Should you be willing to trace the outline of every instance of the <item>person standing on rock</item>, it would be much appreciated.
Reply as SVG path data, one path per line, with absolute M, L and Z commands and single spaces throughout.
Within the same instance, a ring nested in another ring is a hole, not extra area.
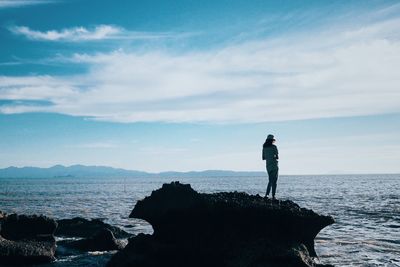
M 272 198 L 275 199 L 276 188 L 277 186 L 278 172 L 279 168 L 278 167 L 278 150 L 276 145 L 274 145 L 275 141 L 273 134 L 269 134 L 263 145 L 262 155 L 262 159 L 267 161 L 266 162 L 266 167 L 268 174 L 269 180 L 265 198 L 266 196 L 267 199 L 271 189 L 272 187 Z

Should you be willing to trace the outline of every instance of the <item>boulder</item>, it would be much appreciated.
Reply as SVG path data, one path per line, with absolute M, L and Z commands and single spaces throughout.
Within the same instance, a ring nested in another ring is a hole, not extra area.
M 31 216 L 11 214 L 5 217 L 1 220 L 0 241 L 0 262 L 3 264 L 8 264 L 12 265 L 17 264 L 31 264 L 51 262 L 55 259 L 56 242 L 53 234 L 58 224 L 53 219 L 43 216 L 29 215 Z
M 75 241 L 70 241 L 62 244 L 64 246 L 70 248 L 76 249 L 82 251 L 100 251 L 119 250 L 123 249 L 124 245 L 122 242 L 116 239 L 111 231 L 107 229 L 102 229 L 93 236 L 92 237 L 79 240 Z
M 15 241 L 22 240 L 50 241 L 54 241 L 54 233 L 57 227 L 56 221 L 50 218 L 45 216 L 29 215 L 23 215 L 11 214 L 6 217 L 2 221 L 2 225 L 0 233 L 1 236 L 6 239 Z
M 132 235 L 117 227 L 107 224 L 102 221 L 98 219 L 87 220 L 86 218 L 76 217 L 71 219 L 64 219 L 58 220 L 58 226 L 55 233 L 56 236 L 75 237 L 91 238 L 95 235 L 100 231 L 106 229 L 110 230 L 116 238 L 126 238 L 132 236 Z
M 5 219 L 6 216 L 6 213 L 5 213 L 1 211 L 0 212 L 0 232 L 1 230 L 2 221 Z
M 302 266 L 306 267 L 317 266 L 312 259 L 317 256 L 314 247 L 314 239 L 320 230 L 334 222 L 332 217 L 319 215 L 311 210 L 299 207 L 296 203 L 288 200 L 280 201 L 267 200 L 261 197 L 237 192 L 226 192 L 211 194 L 200 194 L 187 185 L 176 182 L 164 184 L 161 189 L 152 192 L 151 196 L 145 198 L 137 203 L 130 216 L 148 221 L 153 227 L 154 231 L 153 235 L 140 235 L 130 238 L 127 246 L 121 251 L 115 254 L 107 266 L 230 266 L 234 267 L 245 266 Z
M 46 263 L 55 260 L 55 251 L 56 249 L 55 242 L 37 241 L 26 240 L 22 241 L 14 241 L 5 239 L 0 236 L 0 260 L 1 264 L 16 265 L 36 264 L 41 263 Z

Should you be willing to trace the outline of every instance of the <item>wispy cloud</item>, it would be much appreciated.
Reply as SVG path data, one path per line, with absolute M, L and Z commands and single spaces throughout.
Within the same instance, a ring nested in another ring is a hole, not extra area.
M 15 61 L 13 62 L 0 62 L 0 66 L 11 66 L 20 65 L 23 63 Z
M 357 26 L 330 28 L 319 32 L 288 35 L 275 39 L 267 38 L 227 46 L 223 48 L 206 51 L 180 54 L 161 51 L 152 51 L 137 53 L 118 50 L 111 53 L 95 54 L 74 54 L 68 61 L 88 65 L 90 71 L 85 74 L 66 77 L 37 76 L 33 77 L 0 77 L 0 99 L 21 100 L 46 100 L 53 104 L 47 106 L 17 105 L 0 107 L 1 113 L 44 112 L 54 112 L 78 116 L 85 116 L 99 120 L 122 122 L 153 121 L 184 122 L 257 122 L 375 114 L 400 112 L 400 77 L 398 73 L 400 61 L 400 19 L 396 17 Z
M 0 0 L 0 9 L 3 8 L 21 7 L 25 6 L 43 4 L 54 3 L 54 1 L 48 0 Z
M 43 31 L 33 30 L 26 26 L 13 26 L 8 28 L 13 34 L 22 35 L 31 40 L 44 41 L 56 41 L 69 42 L 92 41 L 116 39 L 121 40 L 121 39 L 140 40 L 163 38 L 171 38 L 179 35 L 172 33 L 161 33 L 139 32 L 129 31 L 121 27 L 110 25 L 98 25 L 92 28 L 80 27 L 76 27 L 59 30 L 55 30 Z
M 81 41 L 100 40 L 110 38 L 117 35 L 121 33 L 121 29 L 117 27 L 109 25 L 99 25 L 92 29 L 88 29 L 84 27 L 77 27 L 68 29 L 64 29 L 60 31 L 53 30 L 41 32 L 41 31 L 32 30 L 28 27 L 24 26 L 14 26 L 9 28 L 13 33 L 23 35 L 28 38 L 34 40 L 57 41 Z
M 85 143 L 73 145 L 68 146 L 68 147 L 73 148 L 93 149 L 106 149 L 117 148 L 119 145 L 115 142 L 105 141 L 101 141 L 103 142 L 95 142 Z
M 158 146 L 156 147 L 150 146 L 152 147 L 143 147 L 138 150 L 144 154 L 157 155 L 179 155 L 187 153 L 188 149 L 187 148 L 175 147 L 162 147 Z
M 361 135 L 356 135 L 324 138 L 309 140 L 298 140 L 295 144 L 286 142 L 279 144 L 280 152 L 286 156 L 285 160 L 280 163 L 282 169 L 291 170 L 289 174 L 308 173 L 306 174 L 337 173 L 397 173 L 398 171 L 396 163 L 400 157 L 399 134 L 385 133 L 376 134 L 366 133 Z M 307 150 L 307 156 L 304 156 L 304 150 Z M 343 151 L 346 151 L 346 157 L 343 157 Z M 381 164 L 373 164 L 378 160 Z M 314 166 L 308 170 L 308 166 Z M 318 162 L 317 165 L 312 163 Z

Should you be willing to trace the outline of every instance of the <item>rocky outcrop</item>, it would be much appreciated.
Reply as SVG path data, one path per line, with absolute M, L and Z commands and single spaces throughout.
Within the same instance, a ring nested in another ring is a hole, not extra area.
M 116 238 L 126 238 L 132 235 L 117 227 L 107 224 L 102 221 L 98 219 L 87 220 L 86 218 L 76 217 L 71 219 L 62 219 L 57 221 L 58 225 L 57 229 L 55 233 L 56 236 L 75 237 L 91 238 L 99 232 L 105 229 L 111 231 Z
M 7 218 L 6 217 L 6 213 L 5 213 L 1 211 L 0 212 L 0 233 L 1 231 L 1 227 L 3 219 Z
M 301 208 L 292 201 L 278 201 L 266 200 L 261 197 L 236 192 L 209 194 L 201 194 L 193 190 L 190 186 L 176 182 L 169 184 L 164 184 L 162 188 L 153 192 L 148 198 L 138 202 L 129 217 L 147 220 L 153 227 L 154 231 L 153 235 L 147 235 L 141 234 L 130 239 L 125 249 L 114 255 L 107 266 L 230 266 L 234 267 L 245 266 L 302 266 L 306 267 L 317 266 L 312 259 L 316 256 L 314 245 L 314 239 L 320 230 L 334 222 L 332 217 L 319 215 L 310 210 Z
M 57 227 L 57 224 L 55 220 L 45 216 L 29 215 L 30 216 L 24 215 L 11 214 L 6 217 L 2 222 L 2 226 L 0 234 L 6 239 L 15 241 L 20 240 L 50 241 L 54 240 L 54 233 Z
M 82 251 L 100 251 L 119 250 L 123 249 L 124 245 L 122 241 L 116 239 L 111 231 L 107 229 L 102 229 L 94 235 L 92 237 L 74 241 L 67 242 L 63 243 L 63 246 L 74 249 Z
M 1 219 L 0 242 L 0 262 L 3 264 L 29 264 L 50 262 L 55 259 L 56 242 L 53 234 L 58 224 L 53 219 L 43 216 L 29 215 L 31 216 L 11 214 L 12 215 L 5 216 Z
M 125 238 L 132 235 L 119 228 L 105 223 L 100 220 L 89 220 L 82 218 L 64 219 L 57 222 L 50 218 L 43 216 L 29 215 L 31 216 L 11 214 L 10 216 L 0 211 L 0 265 L 26 265 L 50 262 L 55 260 L 55 255 L 73 255 L 80 251 L 98 251 L 121 250 L 127 242 L 116 239 L 114 235 L 116 235 L 120 238 Z M 80 240 L 63 240 L 56 243 L 59 245 L 56 252 L 56 246 L 55 233 L 61 236 L 72 237 L 84 237 Z

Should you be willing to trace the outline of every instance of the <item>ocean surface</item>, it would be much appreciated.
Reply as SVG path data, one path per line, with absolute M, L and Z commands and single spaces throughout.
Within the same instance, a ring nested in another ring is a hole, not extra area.
M 333 264 L 337 266 L 385 266 L 389 267 L 400 266 L 400 175 L 328 175 L 324 176 L 280 176 L 278 180 L 277 198 L 296 201 L 300 206 L 312 209 L 317 213 L 334 216 L 336 223 L 323 229 L 316 239 L 316 249 L 320 262 Z M 11 179 L 0 178 L 0 210 L 7 213 L 32 214 L 43 214 L 56 218 L 70 218 L 78 216 L 89 218 L 102 218 L 105 222 L 118 226 L 131 233 L 151 233 L 153 228 L 145 222 L 127 217 L 137 201 L 150 194 L 152 190 L 158 189 L 164 183 L 176 180 L 191 184 L 193 188 L 201 192 L 242 191 L 247 193 L 264 195 L 268 178 L 264 177 L 237 177 L 155 178 L 70 178 L 53 178 L 39 179 L 35 178 Z M 60 257 L 55 263 L 41 266 L 103 266 L 114 252 L 94 253 Z

